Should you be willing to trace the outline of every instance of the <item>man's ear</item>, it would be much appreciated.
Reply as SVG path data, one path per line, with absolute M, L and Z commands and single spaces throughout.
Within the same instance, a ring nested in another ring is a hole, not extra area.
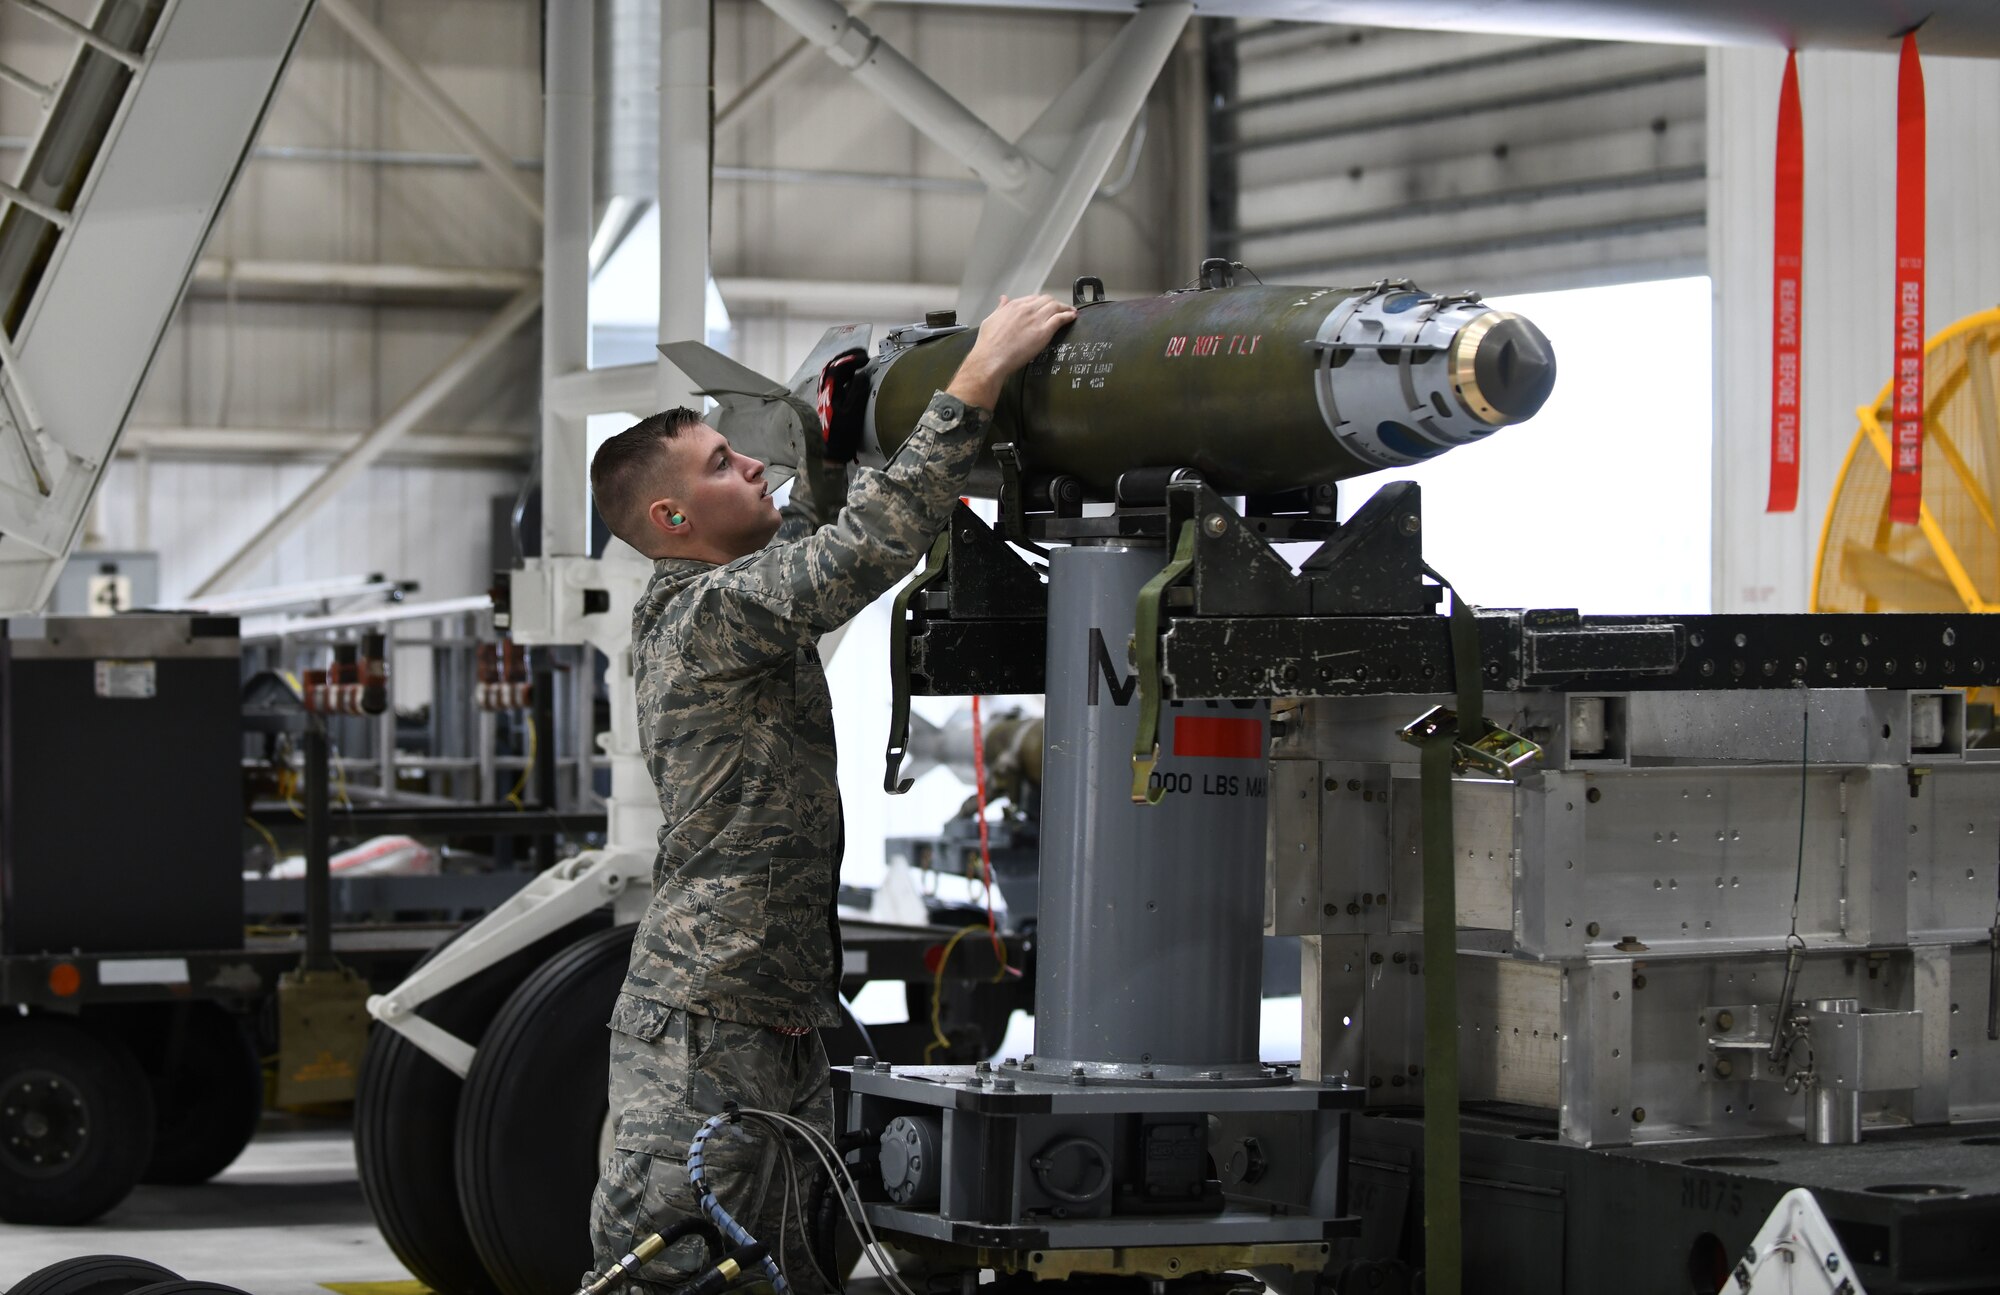
M 675 537 L 685 536 L 690 529 L 688 520 L 684 512 L 671 497 L 654 501 L 649 505 L 647 517 L 650 524 L 664 535 Z

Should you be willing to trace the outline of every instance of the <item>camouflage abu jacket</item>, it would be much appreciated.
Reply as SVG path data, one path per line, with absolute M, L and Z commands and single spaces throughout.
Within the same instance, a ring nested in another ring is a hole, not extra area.
M 817 509 L 809 502 L 792 509 L 776 540 L 756 553 L 721 566 L 690 559 L 662 559 L 634 612 L 634 665 L 640 732 L 663 813 L 653 899 L 635 937 L 625 993 L 718 1018 L 767 1026 L 825 1027 L 837 1024 L 840 964 L 835 903 L 842 829 L 830 695 L 815 644 L 818 636 L 846 622 L 911 570 L 945 526 L 983 441 L 990 414 L 939 393 L 886 470 L 857 468 L 837 521 L 812 531 Z M 803 474 L 793 494 L 827 494 L 824 471 L 816 483 Z

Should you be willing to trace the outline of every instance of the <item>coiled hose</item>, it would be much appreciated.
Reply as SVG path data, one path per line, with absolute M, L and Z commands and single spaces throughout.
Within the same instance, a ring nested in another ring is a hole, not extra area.
M 706 1140 L 726 1123 L 734 1123 L 739 1117 L 732 1108 L 708 1119 L 697 1132 L 690 1146 L 687 1164 L 690 1182 L 696 1193 L 700 1206 L 724 1236 L 740 1247 L 757 1245 L 756 1240 L 728 1212 L 704 1182 L 704 1151 Z M 778 1295 L 791 1295 L 791 1290 L 776 1260 L 767 1250 L 762 1259 L 762 1266 Z

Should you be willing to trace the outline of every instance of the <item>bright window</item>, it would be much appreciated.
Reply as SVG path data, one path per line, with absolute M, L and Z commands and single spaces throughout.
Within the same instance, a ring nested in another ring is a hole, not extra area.
M 1497 607 L 1569 607 L 1594 613 L 1706 612 L 1710 611 L 1711 429 L 1711 285 L 1704 277 L 1495 298 L 1491 304 L 1523 315 L 1549 335 L 1559 368 L 1553 394 L 1536 418 L 1415 468 L 1392 470 L 1342 483 L 1342 512 L 1351 512 L 1384 482 L 1408 478 L 1422 485 L 1426 560 L 1477 605 Z

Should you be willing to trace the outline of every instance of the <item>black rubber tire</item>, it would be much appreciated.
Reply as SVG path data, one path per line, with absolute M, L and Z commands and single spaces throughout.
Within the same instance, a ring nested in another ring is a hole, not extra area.
M 251 1295 L 241 1289 L 218 1283 L 194 1280 L 176 1279 L 142 1287 L 129 1293 L 129 1295 Z
M 592 1263 L 588 1229 L 589 1204 L 600 1173 L 597 1151 L 608 1106 L 606 1024 L 627 971 L 633 928 L 627 925 L 599 932 L 574 942 L 524 980 L 494 1017 L 466 1079 L 457 1125 L 457 1192 L 474 1247 L 503 1295 L 540 1295 L 573 1288 Z
M 358 1175 L 364 1196 L 392 1254 L 436 1295 L 492 1295 L 496 1289 L 474 1246 L 461 1211 L 455 1174 L 455 1134 L 463 1084 L 455 1075 L 392 1030 L 372 1028 L 357 1084 L 354 1121 Z M 523 978 L 575 938 L 579 930 L 608 920 L 600 913 L 518 953 L 431 1000 L 419 1014 L 478 1047 L 492 1018 Z
M 71 1225 L 92 1221 L 121 1202 L 135 1186 L 151 1155 L 155 1116 L 149 1085 L 136 1057 L 117 1041 L 101 1038 L 78 1022 L 44 1017 L 0 1018 L 0 1220 L 14 1224 Z
M 180 1280 L 179 1275 L 159 1265 L 139 1258 L 117 1255 L 87 1255 L 57 1261 L 22 1278 L 9 1289 L 6 1295 L 129 1295 L 143 1287 Z
M 196 1001 L 159 1009 L 165 1017 L 160 1066 L 151 1076 L 156 1131 L 152 1156 L 140 1180 L 145 1183 L 182 1185 L 204 1183 L 234 1163 L 255 1134 L 263 1107 L 263 1080 L 259 1055 L 239 1018 L 215 1002 Z
M 540 1295 L 572 1287 L 592 1262 L 588 1239 L 588 1205 L 600 1172 L 599 1147 L 608 1107 L 606 1022 L 626 977 L 633 927 L 608 929 L 575 942 L 523 982 L 494 1017 L 468 1075 L 458 1123 L 458 1194 L 474 1244 L 503 1295 Z M 843 1047 L 871 1050 L 866 1030 L 844 1002 L 846 1027 L 824 1032 Z

